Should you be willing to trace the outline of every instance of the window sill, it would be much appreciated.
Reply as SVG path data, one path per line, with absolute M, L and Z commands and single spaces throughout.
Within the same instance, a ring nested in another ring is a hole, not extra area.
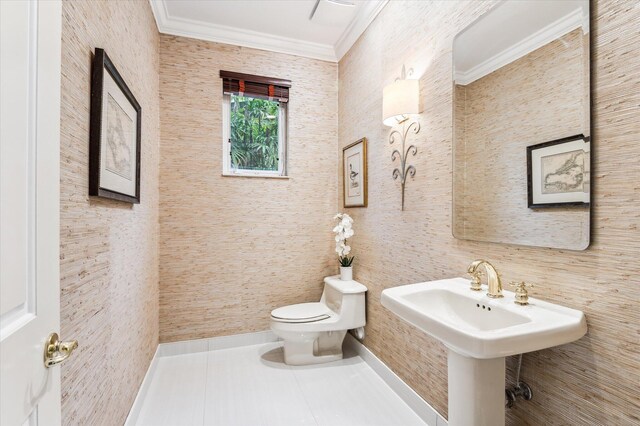
M 221 176 L 224 177 L 250 178 L 277 179 L 286 180 L 290 179 L 290 176 L 271 175 L 265 174 L 246 174 L 226 173 L 222 173 Z

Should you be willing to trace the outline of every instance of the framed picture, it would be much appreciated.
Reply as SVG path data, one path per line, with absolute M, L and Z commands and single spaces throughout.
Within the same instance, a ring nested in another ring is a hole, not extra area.
M 132 203 L 140 203 L 141 110 L 140 106 L 117 70 L 103 49 L 96 48 L 93 61 L 91 95 L 89 172 L 89 195 L 109 198 Z
M 526 147 L 527 148 L 528 196 L 528 208 L 576 206 L 587 206 L 590 202 L 590 139 L 582 134 Z
M 343 149 L 343 197 L 344 207 L 367 207 L 367 138 L 363 138 L 349 145 Z

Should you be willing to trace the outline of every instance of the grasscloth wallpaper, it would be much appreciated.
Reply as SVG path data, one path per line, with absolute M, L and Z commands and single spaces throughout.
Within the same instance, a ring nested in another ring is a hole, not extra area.
M 272 307 L 319 298 L 323 276 L 336 272 L 330 231 L 332 216 L 340 206 L 341 147 L 365 136 L 369 139 L 369 208 L 347 209 L 356 218 L 355 277 L 369 287 L 366 344 L 444 416 L 447 411 L 446 353 L 441 344 L 399 321 L 379 304 L 380 291 L 390 286 L 461 275 L 471 260 L 485 256 L 509 279 L 524 279 L 535 283 L 534 296 L 586 311 L 590 333 L 576 343 L 525 355 L 522 375 L 535 391 L 535 399 L 508 411 L 509 425 L 632 425 L 640 423 L 638 388 L 640 381 L 640 246 L 638 242 L 640 218 L 640 30 L 640 1 L 592 1 L 593 113 L 594 144 L 592 244 L 584 253 L 464 241 L 451 237 L 452 121 L 451 43 L 453 36 L 496 2 L 440 1 L 391 1 L 339 64 L 170 36 L 159 36 L 148 2 L 67 1 L 63 2 L 61 170 L 61 336 L 81 341 L 76 354 L 62 366 L 64 424 L 123 424 L 158 341 L 189 339 L 264 330 Z M 289 180 L 221 178 L 221 69 L 292 79 L 289 115 Z M 88 149 L 91 56 L 95 47 L 104 47 L 142 106 L 142 203 L 135 206 L 87 197 Z M 403 63 L 421 76 L 422 130 L 417 136 L 416 178 L 407 183 L 406 212 L 400 212 L 399 184 L 392 180 L 388 129 L 381 125 L 382 87 L 398 76 Z
M 640 379 L 640 241 L 640 145 L 637 138 L 640 133 L 640 1 L 604 1 L 592 1 L 593 125 L 594 146 L 592 244 L 586 251 L 576 252 L 456 240 L 452 236 L 452 37 L 487 10 L 496 2 L 430 1 L 391 1 L 339 64 L 339 142 L 340 148 L 365 135 L 369 140 L 369 208 L 347 210 L 355 219 L 355 278 L 369 287 L 366 345 L 444 416 L 447 412 L 447 370 L 444 346 L 402 322 L 380 305 L 380 293 L 385 287 L 462 275 L 471 260 L 482 257 L 494 263 L 507 281 L 520 278 L 537 284 L 533 296 L 585 311 L 588 320 L 589 334 L 576 343 L 524 355 L 522 377 L 534 388 L 534 400 L 520 403 L 507 414 L 509 425 L 637 425 L 640 421 L 638 386 Z M 391 148 L 388 143 L 389 129 L 381 124 L 382 88 L 399 75 L 402 65 L 414 68 L 421 81 L 421 133 L 412 137 L 420 152 L 412 160 L 417 169 L 416 178 L 407 183 L 405 212 L 400 211 L 399 183 L 392 180 Z M 508 360 L 508 374 L 512 377 L 513 359 Z
M 454 171 L 454 234 L 459 238 L 495 242 L 506 242 L 555 248 L 584 249 L 589 241 L 589 207 L 531 209 L 527 207 L 527 172 L 526 147 L 540 143 L 580 134 L 588 135 L 589 122 L 584 120 L 583 108 L 589 108 L 583 86 L 590 83 L 584 80 L 583 42 L 589 44 L 589 37 L 583 35 L 582 29 L 577 29 L 466 86 L 455 85 Z
M 78 339 L 79 347 L 71 358 L 62 365 L 62 418 L 66 425 L 118 425 L 124 422 L 158 343 L 158 185 L 159 165 L 158 32 L 149 4 L 145 1 L 64 1 L 62 21 L 61 192 L 61 336 L 66 339 Z M 104 48 L 132 91 L 142 108 L 141 204 L 133 206 L 125 203 L 88 197 L 88 159 L 91 62 L 95 46 Z
M 332 218 L 338 208 L 337 81 L 337 64 L 241 47 L 172 36 L 160 35 L 160 98 L 161 148 L 160 204 L 160 340 L 164 342 L 243 333 L 268 329 L 270 310 L 283 305 L 320 299 L 323 276 L 337 273 L 337 264 L 333 255 Z M 218 73 L 220 69 L 292 80 L 288 112 L 288 168 L 290 179 L 222 177 L 222 83 Z

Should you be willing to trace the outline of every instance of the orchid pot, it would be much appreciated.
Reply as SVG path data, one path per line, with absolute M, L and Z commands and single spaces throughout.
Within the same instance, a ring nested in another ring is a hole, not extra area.
M 345 267 L 341 266 L 340 269 L 340 279 L 343 281 L 351 281 L 353 278 L 353 269 L 351 266 Z

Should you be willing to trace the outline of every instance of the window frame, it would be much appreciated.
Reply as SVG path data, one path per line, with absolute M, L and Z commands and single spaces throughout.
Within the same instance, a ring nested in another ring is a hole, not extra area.
M 271 171 L 261 170 L 252 170 L 232 168 L 231 158 L 230 121 L 230 108 L 231 94 L 223 94 L 222 132 L 223 156 L 223 176 L 263 177 L 278 178 L 287 178 L 287 158 L 288 126 L 288 102 L 279 102 L 278 111 L 278 170 Z M 253 96 L 246 97 L 257 98 Z

